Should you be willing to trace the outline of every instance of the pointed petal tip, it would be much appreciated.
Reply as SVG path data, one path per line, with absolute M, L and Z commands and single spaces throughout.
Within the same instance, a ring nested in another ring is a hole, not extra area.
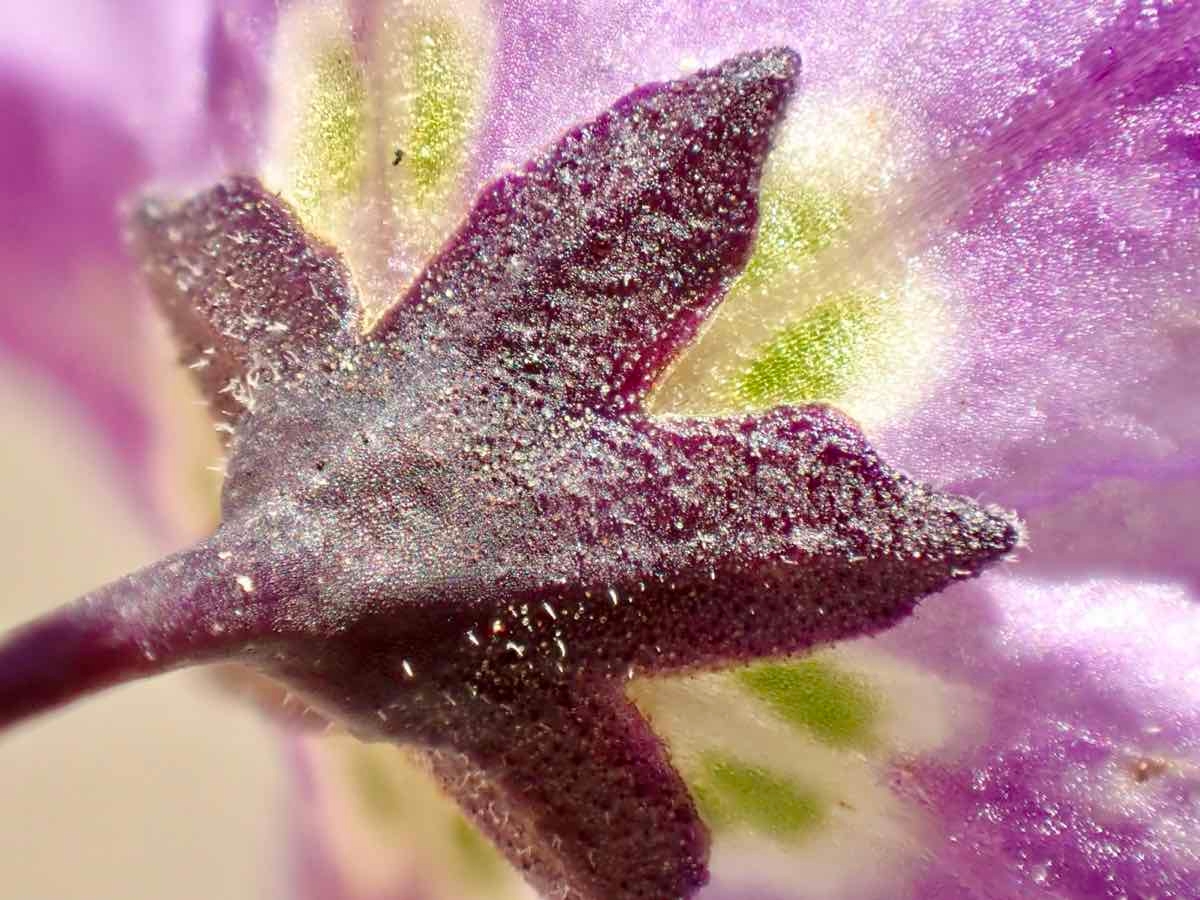
M 999 527 L 1002 537 L 1000 542 L 1004 548 L 1004 555 L 1009 556 L 1028 547 L 1028 530 L 1026 524 L 1014 512 L 998 506 L 989 506 L 987 510 Z
M 119 207 L 119 220 L 122 230 L 122 237 L 126 247 L 135 258 L 140 260 L 144 268 L 146 264 L 145 258 L 153 246 L 153 237 L 170 213 L 170 206 L 166 199 L 156 194 L 139 194 L 128 198 Z
M 801 54 L 787 46 L 778 46 L 748 52 L 732 58 L 718 69 L 762 80 L 775 80 L 792 83 L 798 78 L 802 67 Z
M 248 386 L 267 373 L 272 381 L 285 376 L 309 360 L 342 350 L 354 344 L 360 308 L 350 274 L 338 252 L 307 231 L 293 208 L 252 176 L 234 175 L 186 199 L 144 197 L 129 217 L 127 229 L 134 256 L 139 259 L 148 290 L 174 333 L 181 359 L 189 368 L 219 422 L 236 422 L 247 406 Z
M 700 79 L 711 77 L 722 83 L 742 83 L 747 86 L 739 90 L 748 96 L 766 94 L 766 101 L 763 110 L 771 121 L 781 115 L 795 89 L 802 66 L 800 54 L 788 47 L 781 46 L 746 53 L 733 57 L 710 70 L 699 74 Z
M 491 373 L 497 371 L 491 355 L 500 341 L 513 364 L 511 377 L 570 401 L 626 411 L 637 408 L 658 377 L 698 331 L 750 257 L 758 213 L 758 186 L 772 142 L 796 83 L 801 61 L 794 50 L 781 47 L 748 52 L 679 79 L 639 85 L 590 122 L 577 126 L 537 159 L 484 189 L 467 220 L 408 292 L 371 330 L 371 340 L 411 348 L 457 346 L 460 361 Z M 480 300 L 469 308 L 438 301 L 449 284 L 459 296 L 478 292 Z
M 165 186 L 153 186 L 129 196 L 122 204 L 120 211 L 126 227 L 126 235 L 138 245 L 148 242 L 160 243 L 168 238 L 166 226 L 187 224 L 175 220 L 183 218 L 191 209 L 211 205 L 213 198 L 231 198 L 235 201 L 250 201 L 269 198 L 273 196 L 254 175 L 232 174 L 215 183 L 206 185 L 200 190 L 173 190 Z
M 948 510 L 951 521 L 946 534 L 948 557 L 953 561 L 955 577 L 975 577 L 998 561 L 1015 561 L 1017 552 L 1028 545 L 1026 525 L 1012 511 L 992 504 L 984 505 L 965 498 L 951 498 Z

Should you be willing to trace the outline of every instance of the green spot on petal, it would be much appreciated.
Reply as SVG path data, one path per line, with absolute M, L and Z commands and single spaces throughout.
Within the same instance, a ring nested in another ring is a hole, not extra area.
M 702 773 L 692 786 L 693 795 L 704 819 L 714 829 L 725 829 L 743 824 L 781 839 L 792 839 L 816 826 L 822 819 L 826 804 L 815 794 L 802 788 L 786 778 L 724 756 L 709 754 L 704 757 Z
M 877 700 L 861 680 L 840 670 L 824 660 L 809 658 L 793 663 L 771 663 L 756 665 L 741 671 L 738 676 L 742 683 L 786 721 L 809 730 L 826 743 L 839 747 L 868 745 L 873 737 L 873 725 L 878 709 Z
M 362 809 L 370 820 L 377 825 L 390 827 L 397 823 L 403 811 L 402 792 L 388 764 L 389 759 L 368 746 L 356 747 L 349 757 L 349 772 L 350 780 Z
M 320 227 L 329 227 L 330 207 L 334 202 L 348 197 L 357 191 L 363 176 L 365 153 L 366 94 L 363 74 L 349 47 L 335 47 L 318 56 L 313 75 L 313 87 L 301 114 L 301 124 L 296 134 L 290 176 L 291 196 L 304 218 Z
M 763 287 L 774 278 L 788 272 L 791 267 L 830 244 L 835 234 L 848 223 L 848 209 L 846 204 L 834 196 L 797 183 L 781 175 L 768 172 L 760 194 L 760 219 L 752 255 L 734 290 L 756 289 Z
M 741 407 L 838 400 L 854 380 L 878 330 L 879 315 L 870 298 L 856 293 L 824 300 L 809 309 L 804 317 L 783 329 L 759 351 L 753 363 L 733 382 L 734 400 Z M 767 171 L 761 196 L 759 228 L 752 255 L 743 274 L 732 287 L 727 303 L 742 304 L 757 302 L 753 297 L 791 293 L 801 265 L 832 242 L 849 220 L 849 204 L 835 195 L 803 184 L 780 167 Z
M 408 168 L 418 193 L 423 196 L 434 191 L 457 173 L 465 152 L 466 140 L 472 123 L 478 80 L 466 37 L 453 22 L 433 20 L 414 25 L 409 32 L 408 55 L 412 95 L 404 152 L 404 163 Z
M 753 406 L 838 400 L 855 380 L 863 363 L 876 343 L 882 324 L 882 304 L 863 294 L 852 293 L 821 301 L 802 318 L 782 330 L 759 350 L 754 361 L 737 380 L 735 388 L 738 401 Z

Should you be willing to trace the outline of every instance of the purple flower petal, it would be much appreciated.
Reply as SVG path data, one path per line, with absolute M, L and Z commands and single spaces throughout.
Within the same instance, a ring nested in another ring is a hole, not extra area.
M 266 138 L 264 125 L 267 117 L 269 95 L 266 61 L 271 55 L 279 4 L 270 0 L 219 0 L 209 21 L 205 39 L 203 68 L 206 78 L 204 94 L 204 119 L 209 139 L 220 150 L 222 161 L 230 167 L 252 166 L 260 162 Z
M 126 299 L 139 293 L 131 266 L 127 266 L 120 243 L 116 199 L 143 178 L 146 168 L 135 141 L 107 119 L 70 100 L 0 74 L 5 139 L 0 166 L 6 200 L 0 213 L 0 260 L 5 276 L 4 299 L 0 309 L 0 343 L 6 353 L 51 375 L 62 386 L 77 392 L 84 410 L 138 469 L 144 466 L 151 434 L 138 387 L 146 360 L 135 351 L 115 352 L 114 347 L 145 345 L 136 338 L 149 327 L 140 310 Z
M 1194 598 L 1200 599 L 1200 559 L 1193 551 L 1200 528 L 1200 481 L 1194 478 L 1165 477 L 1156 479 L 1110 478 L 1060 504 L 1041 508 L 1029 520 L 1030 533 L 1037 535 L 1035 551 L 1024 560 L 1022 572 L 1046 581 L 1070 582 L 1097 578 L 1136 579 L 1153 583 L 1176 584 L 1189 589 Z
M 5 274 L 5 296 L 0 308 L 0 349 L 56 382 L 105 435 L 122 465 L 121 475 L 161 527 L 164 513 L 157 480 L 148 477 L 164 439 L 153 420 L 157 402 L 147 389 L 160 352 L 135 271 L 121 241 L 118 206 L 148 179 L 167 176 L 193 177 L 223 157 L 231 161 L 247 159 L 246 140 L 261 113 L 260 66 L 271 4 L 249 2 L 195 7 L 146 3 L 119 9 L 103 3 L 73 4 L 69 12 L 54 4 L 5 6 L 0 27 L 0 117 L 6 142 L 0 152 L 0 188 L 7 198 L 0 216 L 0 262 Z M 208 90 L 208 101 L 196 102 Z
M 0 21 L 0 65 L 50 98 L 60 96 L 87 108 L 114 128 L 135 134 L 144 156 L 155 162 L 157 172 L 193 175 L 216 155 L 235 162 L 257 130 L 263 102 L 263 73 L 277 4 L 268 0 L 215 0 L 167 5 L 141 0 L 116 8 L 102 0 L 84 0 L 67 8 L 57 4 L 7 6 Z
M 958 753 L 901 761 L 893 772 L 897 791 L 937 816 L 936 842 L 914 890 L 920 897 L 1042 897 L 1047 890 L 1067 897 L 1189 896 L 1200 877 L 1200 820 L 1195 802 L 1200 793 L 1200 655 L 1194 637 L 1200 627 L 1200 608 L 1180 589 L 1108 579 L 1063 586 L 994 576 L 983 584 L 939 599 L 924 615 L 884 639 L 887 645 L 917 657 L 932 670 L 985 692 L 992 712 L 982 740 Z M 952 648 L 944 639 L 950 628 L 956 636 Z
M 815 405 L 727 419 L 653 421 L 640 410 L 645 394 L 747 259 L 760 171 L 799 68 L 794 53 L 769 50 L 743 55 L 684 80 L 644 86 L 482 196 L 468 220 L 394 312 L 369 333 L 360 331 L 345 267 L 280 204 L 247 179 L 237 179 L 175 209 L 143 209 L 137 225 L 153 286 L 210 397 L 228 376 L 239 404 L 219 527 L 211 538 L 20 629 L 0 649 L 0 726 L 105 686 L 183 664 L 234 659 L 256 665 L 362 736 L 421 747 L 444 784 L 534 886 L 598 900 L 692 896 L 707 880 L 708 832 L 659 739 L 620 688 L 636 669 L 660 673 L 719 667 L 884 629 L 910 614 L 918 599 L 1009 555 L 1021 527 L 1003 511 L 923 488 L 888 468 L 844 418 Z M 807 817 L 801 800 L 785 816 L 794 827 Z M 741 790 L 747 776 L 724 767 L 721 776 Z
M 765 2 L 750 8 L 717 3 L 520 3 L 501 4 L 490 121 L 480 146 L 460 151 L 495 175 L 635 83 L 661 79 L 747 48 L 793 42 L 808 61 L 802 122 L 851 123 L 820 178 L 819 227 L 839 230 L 795 279 L 818 300 L 850 270 L 871 288 L 831 311 L 851 311 L 914 275 L 921 303 L 900 306 L 918 339 L 909 346 L 919 365 L 899 370 L 895 354 L 860 354 L 877 385 L 912 378 L 911 391 L 866 422 L 892 456 L 920 474 L 1032 509 L 1034 551 L 1020 583 L 992 578 L 989 593 L 965 592 L 943 599 L 882 645 L 976 691 L 991 705 L 982 736 L 965 728 L 962 744 L 896 761 L 895 792 L 937 822 L 913 896 L 1105 896 L 1105 891 L 1186 896 L 1195 879 L 1196 723 L 1182 712 L 1198 703 L 1186 674 L 1198 663 L 1173 637 L 1197 630 L 1185 593 L 1119 579 L 1194 580 L 1192 492 L 1200 440 L 1193 400 L 1200 346 L 1195 314 L 1198 202 L 1197 6 L 1190 4 L 940 4 L 936 29 L 908 5 Z M 37 255 L 45 240 L 23 240 L 23 226 L 58 208 L 75 211 L 38 233 L 66 234 L 51 261 L 43 253 L 36 265 L 63 278 L 51 287 L 39 274 L 12 282 L 60 313 L 41 322 L 23 311 L 0 337 L 77 387 L 85 370 L 98 416 L 117 435 L 149 434 L 128 379 L 143 380 L 137 359 L 78 362 L 75 307 L 61 304 L 83 277 L 60 266 L 80 223 L 106 222 L 77 239 L 108 266 L 109 213 L 116 198 L 149 174 L 188 166 L 193 133 L 226 161 L 252 161 L 261 136 L 262 80 L 246 49 L 264 50 L 259 21 L 213 16 L 206 26 L 120 56 L 121 79 L 134 86 L 133 60 L 174 56 L 183 98 L 197 97 L 194 64 L 179 64 L 180 46 L 195 47 L 210 68 L 199 129 L 170 124 L 195 113 L 194 99 L 163 109 L 172 84 L 154 84 L 158 116 L 135 110 L 127 120 L 150 135 L 137 162 L 122 170 L 127 119 L 104 97 L 86 132 L 66 140 L 50 177 L 13 184 L 15 216 L 3 232 L 14 261 Z M 766 306 L 711 336 L 675 374 L 684 387 L 718 369 L 710 360 L 759 350 L 794 310 L 771 281 Z M 55 83 L 73 111 L 92 99 L 94 53 L 64 54 Z M 18 36 L 22 66 L 63 45 L 24 25 L 0 32 Z M 72 150 L 86 144 L 102 190 L 111 176 L 120 187 L 86 197 L 89 173 Z M 1112 583 L 1051 588 L 1034 579 L 1091 577 L 1101 571 Z M 53 156 L 31 140 L 19 163 L 34 171 Z M 664 359 L 694 330 L 686 324 L 663 340 Z M 111 318 L 122 329 L 137 327 L 123 306 Z M 634 395 L 654 373 L 634 368 Z M 13 133 L 57 137 L 45 124 Z M 790 898 L 813 884 L 770 894 Z M 38 101 L 23 121 L 36 124 Z
M 949 211 L 951 228 L 929 249 L 925 264 L 942 273 L 971 311 L 958 340 L 971 349 L 954 369 L 955 386 L 935 392 L 895 441 L 916 467 L 1025 506 L 1047 502 L 1107 477 L 1196 472 L 1200 425 L 1192 412 L 1190 387 L 1199 378 L 1196 262 L 1200 257 L 1200 170 L 1186 148 L 1200 123 L 1200 16 L 1195 6 L 1184 5 L 1149 18 L 1131 7 L 1087 43 L 1073 66 L 1042 80 L 1034 98 L 1012 104 L 998 132 L 972 141 L 954 171 L 971 186 Z M 953 448 L 952 454 L 928 451 L 929 447 Z
M 815 300 L 846 282 L 847 271 L 870 292 L 896 292 L 915 276 L 951 337 L 939 335 L 923 322 L 898 345 L 926 359 L 915 371 L 895 372 L 898 356 L 884 356 L 861 374 L 865 385 L 897 378 L 914 380 L 902 403 L 867 424 L 910 470 L 1020 505 L 1042 504 L 1113 474 L 1133 475 L 1188 466 L 1200 447 L 1195 416 L 1188 415 L 1188 386 L 1196 381 L 1195 270 L 1199 213 L 1195 146 L 1200 15 L 1193 4 L 1123 4 L 1103 9 L 1085 1 L 1044 7 L 978 2 L 938 8 L 936 30 L 905 6 L 764 3 L 747 10 L 711 3 L 579 4 L 515 0 L 502 8 L 497 84 L 486 142 L 493 169 L 510 163 L 557 122 L 601 101 L 624 81 L 651 78 L 754 43 L 786 41 L 807 56 L 805 109 L 818 114 L 863 107 L 866 123 L 828 163 L 835 173 L 868 166 L 880 178 L 849 199 L 848 218 L 795 290 Z M 799 308 L 768 288 L 758 305 L 714 326 L 668 385 L 667 407 L 683 410 L 736 374 L 738 356 L 756 352 Z M 922 311 L 902 302 L 888 317 L 913 317 Z M 865 150 L 882 130 L 879 150 Z

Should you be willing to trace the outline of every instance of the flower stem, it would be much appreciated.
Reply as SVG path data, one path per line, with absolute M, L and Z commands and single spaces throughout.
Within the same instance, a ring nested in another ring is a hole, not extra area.
M 247 631 L 257 617 L 244 617 L 238 603 L 251 576 L 230 574 L 230 552 L 221 550 L 216 537 L 114 582 L 16 629 L 0 643 L 0 730 L 101 689 L 196 662 L 229 657 L 247 642 Z

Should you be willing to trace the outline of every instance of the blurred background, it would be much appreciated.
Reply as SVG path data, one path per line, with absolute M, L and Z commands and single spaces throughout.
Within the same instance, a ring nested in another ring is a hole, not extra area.
M 281 745 L 261 715 L 220 693 L 204 675 L 193 670 L 119 688 L 0 736 L 0 896 L 7 900 L 247 900 L 278 896 L 285 873 Z M 0 597 L 0 631 L 154 559 L 164 549 L 113 474 L 114 460 L 78 415 L 74 402 L 8 357 L 0 356 L 0 496 L 0 567 L 9 582 Z
M 173 373 L 167 349 L 152 340 L 154 326 L 120 244 L 117 204 L 160 169 L 178 168 L 205 149 L 195 133 L 204 111 L 195 108 L 215 25 L 202 4 L 153 0 L 53 0 L 47 3 L 0 3 L 0 426 L 0 568 L 8 581 L 0 595 L 0 632 L 184 544 L 210 513 L 216 475 L 185 498 L 167 495 L 164 486 L 217 460 L 203 411 L 162 394 Z M 11 900 L 257 900 L 279 895 L 285 839 L 279 742 L 261 717 L 219 693 L 203 675 L 190 671 L 125 687 L 0 735 L 0 899 Z M 185 455 L 182 421 L 210 436 Z M 180 419 L 158 420 L 145 400 L 152 393 L 163 410 L 173 408 Z

